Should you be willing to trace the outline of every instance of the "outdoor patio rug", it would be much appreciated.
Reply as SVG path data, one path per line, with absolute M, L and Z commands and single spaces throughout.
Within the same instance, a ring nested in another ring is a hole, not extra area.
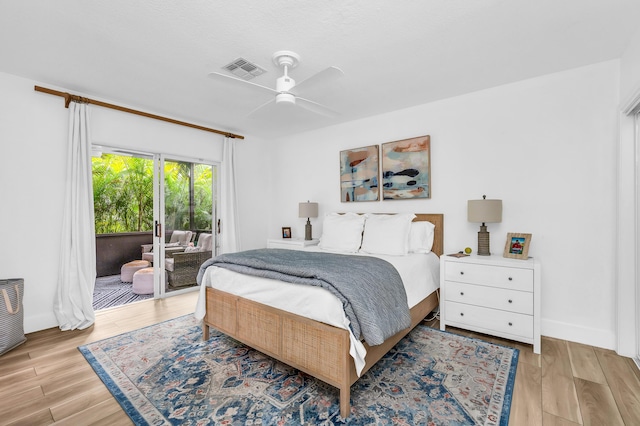
M 120 275 L 114 275 L 112 276 L 100 277 L 96 279 L 93 297 L 93 310 L 104 309 L 110 307 L 122 305 L 146 299 L 152 298 L 154 294 L 140 295 L 133 293 L 132 288 L 132 283 L 123 283 L 120 279 Z
M 136 425 L 202 425 L 225 424 L 232 425 L 365 424 L 442 425 L 507 425 L 518 357 L 518 350 L 444 332 L 420 324 L 351 388 L 352 413 L 346 420 L 339 417 L 338 390 L 212 330 L 210 341 L 202 342 L 200 324 L 189 315 L 83 346 L 79 349 Z

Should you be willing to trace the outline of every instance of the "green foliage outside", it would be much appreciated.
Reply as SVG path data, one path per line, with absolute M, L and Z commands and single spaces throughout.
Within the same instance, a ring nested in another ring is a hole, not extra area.
M 99 158 L 92 158 L 95 224 L 97 234 L 149 231 L 153 230 L 153 160 L 112 154 L 104 154 Z M 169 229 L 211 230 L 213 204 L 212 179 L 215 179 L 213 167 L 209 165 L 193 164 L 194 181 L 193 196 L 193 216 L 191 215 L 189 190 L 191 167 L 190 163 L 165 161 L 165 226 Z
M 193 164 L 194 182 L 193 195 L 194 201 L 193 218 L 190 217 L 189 200 L 189 179 L 191 163 L 165 161 L 165 226 L 169 229 L 211 230 L 213 198 L 211 184 L 213 177 L 213 166 L 198 164 Z

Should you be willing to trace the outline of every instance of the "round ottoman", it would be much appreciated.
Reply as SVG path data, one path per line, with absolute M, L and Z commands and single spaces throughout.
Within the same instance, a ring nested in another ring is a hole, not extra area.
M 150 266 L 149 262 L 145 260 L 135 260 L 124 264 L 121 268 L 121 282 L 132 282 L 134 273 L 141 269 L 146 268 Z
M 139 270 L 134 273 L 133 278 L 132 291 L 136 294 L 154 294 L 154 270 L 152 267 L 148 267 Z

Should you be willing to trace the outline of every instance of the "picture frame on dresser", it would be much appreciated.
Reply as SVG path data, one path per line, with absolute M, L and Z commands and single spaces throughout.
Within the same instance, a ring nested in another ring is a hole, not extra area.
M 528 259 L 528 253 L 531 240 L 533 234 L 523 233 L 508 233 L 507 235 L 504 252 L 503 256 L 507 258 L 520 259 Z
M 291 227 L 282 227 L 282 238 L 285 238 L 290 239 L 291 237 Z

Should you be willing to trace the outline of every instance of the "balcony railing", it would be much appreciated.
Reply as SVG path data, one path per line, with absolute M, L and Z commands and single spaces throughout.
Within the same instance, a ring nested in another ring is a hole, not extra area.
M 110 234 L 100 234 L 96 235 L 96 255 L 97 277 L 116 275 L 120 274 L 120 270 L 122 265 L 133 260 L 138 260 L 142 259 L 142 253 L 141 244 L 153 244 L 153 236 L 151 231 L 145 232 L 118 233 Z M 211 230 L 199 229 L 191 231 L 198 235 L 202 232 L 211 233 Z M 171 237 L 172 231 L 168 231 L 167 236 L 168 241 Z
M 146 232 L 121 233 L 111 234 L 100 234 L 96 235 L 96 256 L 97 276 L 99 277 L 120 274 L 120 269 L 122 265 L 130 261 L 141 259 L 141 245 L 153 243 L 153 236 L 151 231 Z

